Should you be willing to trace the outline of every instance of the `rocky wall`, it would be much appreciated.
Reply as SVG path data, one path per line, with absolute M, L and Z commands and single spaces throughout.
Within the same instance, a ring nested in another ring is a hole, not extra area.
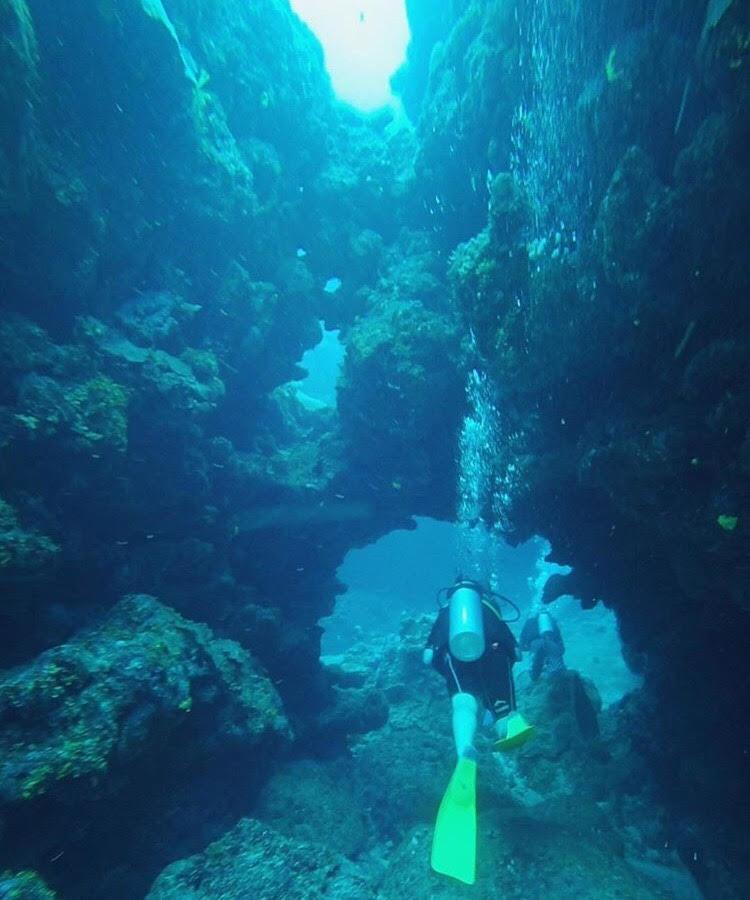
M 316 41 L 281 0 L 216 5 L 205 0 L 103 0 L 92 3 L 4 0 L 0 5 L 0 297 L 0 663 L 7 695 L 2 806 L 4 889 L 38 888 L 29 870 L 38 869 L 63 896 L 136 896 L 169 859 L 196 852 L 249 812 L 275 752 L 286 753 L 291 735 L 299 751 L 341 752 L 351 734 L 381 726 L 388 710 L 373 694 L 343 695 L 319 664 L 320 618 L 330 612 L 340 587 L 334 573 L 349 548 L 367 543 L 419 512 L 449 515 L 452 508 L 453 438 L 461 404 L 460 339 L 444 283 L 444 265 L 418 221 L 412 128 L 387 114 L 365 120 L 334 102 Z M 288 381 L 304 375 L 298 360 L 320 338 L 321 319 L 352 345 L 339 411 L 305 407 Z M 255 674 L 292 730 L 277 743 L 250 740 L 228 683 L 253 686 Z M 387 413 L 395 389 L 399 416 L 388 427 L 389 442 L 400 431 L 398 449 L 379 470 L 371 422 Z M 431 405 L 431 384 L 439 384 L 451 402 L 436 414 Z M 323 290 L 331 277 L 341 281 L 338 293 Z
M 494 465 L 500 520 L 512 541 L 542 534 L 552 542 L 552 560 L 575 567 L 574 575 L 549 584 L 545 600 L 570 592 L 587 604 L 602 601 L 616 609 L 631 662 L 642 669 L 657 711 L 650 762 L 671 805 L 696 827 L 696 872 L 704 846 L 731 855 L 738 872 L 733 890 L 741 892 L 745 872 L 734 848 L 747 832 L 747 724 L 743 714 L 748 686 L 743 646 L 748 620 L 746 515 L 749 326 L 744 299 L 750 287 L 742 224 L 748 218 L 747 10 L 744 4 L 710 4 L 706 17 L 679 3 L 607 18 L 607 3 L 590 10 L 590 22 L 609 21 L 608 31 L 587 37 L 574 29 L 576 4 L 561 19 L 544 3 L 517 5 L 519 27 L 504 32 L 485 7 L 466 10 L 436 61 L 421 120 L 423 161 L 431 145 L 439 149 L 430 175 L 442 191 L 470 195 L 448 156 L 455 135 L 479 138 L 473 153 L 492 173 L 486 189 L 486 217 L 479 232 L 455 247 L 456 231 L 446 215 L 440 239 L 452 250 L 449 273 L 457 305 L 474 333 L 480 361 L 495 381 L 504 434 Z M 537 80 L 468 78 L 473 49 L 492 46 L 524 60 L 542 59 Z M 510 100 L 530 104 L 516 120 L 494 112 Z M 455 116 L 471 108 L 480 127 L 458 128 Z M 569 62 L 585 57 L 580 68 L 564 67 L 554 49 L 567 48 Z M 708 742 L 696 742 L 695 717 L 715 736 Z M 546 30 L 524 17 L 534 7 Z M 726 842 L 722 851 L 713 844 L 716 833 Z M 517 150 L 492 156 L 500 146 Z M 451 104 L 441 95 L 450 83 Z

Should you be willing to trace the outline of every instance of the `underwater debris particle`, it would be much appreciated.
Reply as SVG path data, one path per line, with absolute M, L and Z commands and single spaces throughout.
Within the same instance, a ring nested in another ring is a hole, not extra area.
M 734 531 L 739 521 L 737 516 L 728 515 L 724 514 L 720 514 L 717 518 L 717 522 L 722 529 L 729 532 Z
M 330 294 L 335 294 L 342 287 L 342 282 L 340 278 L 336 277 L 333 277 L 328 279 L 323 289 L 325 293 Z
M 607 82 L 611 84 L 619 80 L 622 76 L 622 72 L 617 68 L 615 63 L 616 55 L 616 46 L 613 46 L 609 52 L 605 65 L 605 71 Z
M 693 333 L 696 324 L 695 320 L 691 320 L 686 329 L 680 342 L 674 352 L 674 359 L 677 360 L 683 352 L 689 341 Z

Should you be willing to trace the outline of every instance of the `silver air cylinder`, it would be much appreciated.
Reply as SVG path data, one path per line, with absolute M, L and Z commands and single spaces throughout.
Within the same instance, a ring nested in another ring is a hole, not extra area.
M 481 595 L 471 585 L 461 585 L 454 590 L 450 597 L 449 622 L 449 646 L 451 654 L 460 661 L 469 662 L 475 661 L 481 657 L 485 649 L 485 643 Z
M 545 611 L 539 612 L 538 621 L 538 628 L 540 636 L 546 633 L 552 633 L 554 629 L 552 619 L 549 613 Z

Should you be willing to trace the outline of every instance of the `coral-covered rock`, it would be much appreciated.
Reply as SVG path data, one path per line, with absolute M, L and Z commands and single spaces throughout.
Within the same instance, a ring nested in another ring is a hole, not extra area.
M 444 41 L 434 48 L 430 62 L 429 86 L 423 103 L 419 125 L 420 144 L 416 164 L 420 192 L 428 219 L 453 245 L 468 238 L 483 226 L 487 208 L 488 172 L 507 171 L 511 152 L 511 131 L 514 109 L 520 99 L 517 72 L 516 26 L 514 20 L 514 3 L 473 1 L 455 8 L 456 22 Z
M 426 618 L 416 623 L 405 621 L 400 633 L 384 640 L 364 641 L 356 645 L 342 658 L 333 658 L 329 661 L 335 681 L 350 685 L 346 690 L 378 690 L 388 703 L 388 720 L 382 727 L 350 739 L 356 791 L 380 840 L 398 840 L 414 823 L 431 821 L 448 777 L 455 753 L 450 730 L 450 704 L 444 684 L 430 667 L 424 666 L 420 655 L 430 626 Z
M 69 644 L 45 652 L 29 666 L 6 672 L 0 684 L 0 716 L 3 722 L 3 756 L 0 772 L 0 794 L 4 802 L 17 802 L 60 790 L 73 794 L 97 792 L 96 783 L 106 782 L 110 768 L 126 766 L 129 760 L 146 752 L 152 741 L 179 743 L 181 734 L 192 732 L 191 719 L 212 723 L 203 733 L 203 753 L 226 741 L 242 741 L 249 746 L 285 740 L 290 733 L 275 690 L 247 653 L 231 642 L 217 640 L 205 626 L 194 625 L 146 595 L 124 598 L 99 627 L 81 635 Z
M 158 877 L 147 896 L 148 900 L 214 900 L 242 900 L 250 896 L 263 900 L 273 900 L 282 896 L 294 900 L 318 896 L 327 896 L 350 900 L 373 897 L 375 893 L 363 875 L 354 864 L 316 844 L 285 838 L 269 826 L 250 819 L 245 819 L 218 841 L 210 845 L 204 853 L 172 864 Z
M 0 497 L 0 579 L 15 574 L 29 574 L 51 564 L 61 548 L 48 537 L 34 529 L 25 529 L 20 525 L 15 510 Z
M 364 807 L 351 800 L 354 787 L 352 764 L 343 757 L 328 761 L 296 760 L 289 763 L 274 774 L 262 790 L 254 814 L 285 836 L 304 842 L 324 845 L 330 850 L 352 857 L 362 852 L 369 838 Z
M 615 844 L 608 843 L 607 838 L 585 829 L 577 830 L 574 824 L 566 828 L 555 828 L 520 819 L 504 820 L 489 808 L 485 816 L 479 815 L 478 826 L 481 837 L 478 841 L 477 880 L 473 889 L 485 896 L 499 896 L 521 900 L 534 892 L 541 896 L 570 899 L 582 897 L 588 900 L 616 900 L 625 896 L 637 900 L 667 900 L 675 894 L 660 887 L 628 864 Z M 391 900 L 411 897 L 426 900 L 433 898 L 449 900 L 463 894 L 463 888 L 420 865 L 418 861 L 428 859 L 432 834 L 428 828 L 416 827 L 395 850 L 380 888 L 379 896 Z
M 9 900 L 55 900 L 56 895 L 45 885 L 43 881 L 36 873 L 29 871 L 22 871 L 14 873 L 6 872 L 0 873 L 0 896 Z
M 384 284 L 382 301 L 354 325 L 348 335 L 348 350 L 338 398 L 342 429 L 348 444 L 348 451 L 358 462 L 358 479 L 365 484 L 364 493 L 381 497 L 390 505 L 400 507 L 408 503 L 413 511 L 436 516 L 450 509 L 453 497 L 454 447 L 458 413 L 462 406 L 463 380 L 459 373 L 460 335 L 453 316 L 432 311 L 417 299 L 408 300 L 409 283 L 401 285 L 397 281 L 393 288 L 407 295 L 389 297 Z M 446 402 L 437 408 L 430 399 L 439 394 Z M 438 483 L 445 488 L 437 494 L 427 487 Z
M 600 251 L 602 265 L 609 279 L 626 289 L 632 289 L 632 282 L 647 277 L 660 265 L 664 266 L 670 231 L 665 205 L 667 191 L 657 178 L 652 161 L 640 148 L 633 146 L 628 150 L 615 171 L 600 208 L 598 230 L 602 245 Z
M 109 366 L 123 378 L 158 398 L 164 398 L 169 406 L 178 410 L 204 412 L 213 408 L 224 393 L 224 386 L 218 375 L 218 365 L 210 351 L 186 347 L 177 357 L 160 348 L 153 348 L 134 343 L 116 330 L 93 318 L 84 318 L 79 323 L 79 330 L 83 340 L 97 356 L 103 366 Z
M 487 160 L 487 141 L 474 139 L 493 130 L 495 112 L 516 90 L 519 104 L 510 163 L 491 164 L 487 195 L 504 186 L 493 173 L 509 168 L 530 211 L 530 223 L 509 215 L 507 232 L 499 240 L 493 195 L 477 226 L 463 234 L 437 232 L 451 258 L 449 273 L 453 295 L 502 399 L 502 437 L 496 449 L 495 477 L 503 502 L 498 519 L 515 541 L 539 533 L 551 540 L 554 559 L 576 569 L 566 584 L 588 605 L 602 599 L 617 611 L 630 658 L 647 660 L 647 686 L 661 709 L 705 702 L 716 734 L 731 732 L 735 740 L 718 739 L 699 754 L 679 716 L 669 717 L 660 745 L 680 746 L 690 761 L 673 769 L 651 760 L 670 802 L 704 820 L 701 843 L 717 830 L 708 791 L 718 791 L 728 803 L 747 792 L 747 768 L 738 764 L 734 740 L 747 744 L 747 723 L 708 689 L 742 666 L 736 630 L 744 631 L 749 596 L 740 546 L 748 495 L 746 473 L 747 372 L 739 365 L 750 347 L 746 297 L 750 280 L 741 222 L 748 218 L 748 156 L 739 147 L 748 141 L 747 11 L 734 4 L 712 4 L 707 22 L 686 30 L 673 17 L 652 21 L 633 8 L 583 21 L 575 6 L 537 8 L 534 18 L 519 4 L 517 32 L 489 25 L 493 10 L 466 3 L 452 37 L 435 54 L 427 98 L 418 171 L 442 198 L 465 186 L 466 173 L 456 174 L 457 161 Z M 488 30 L 522 62 L 518 80 L 500 83 L 464 76 Z M 717 664 L 706 650 L 710 634 L 721 633 L 723 663 Z M 472 112 L 482 124 L 464 129 L 449 127 Z M 494 130 L 495 148 L 505 146 L 506 129 Z M 452 159 L 448 151 L 454 138 L 465 147 Z M 479 204 L 460 223 L 477 223 Z M 677 617 L 684 625 L 677 636 L 668 627 Z
M 19 384 L 17 421 L 29 439 L 50 438 L 61 432 L 62 438 L 79 450 L 93 452 L 113 450 L 123 452 L 127 443 L 127 409 L 129 398 L 127 390 L 106 375 L 97 375 L 85 381 L 64 383 L 44 375 L 28 374 Z
M 577 672 L 563 671 L 530 683 L 519 679 L 518 690 L 523 703 L 524 716 L 536 726 L 535 736 L 518 755 L 518 769 L 522 773 L 526 787 L 552 807 L 560 795 L 570 798 L 576 797 L 583 807 L 587 803 L 592 806 L 606 797 L 608 749 L 600 739 L 599 715 L 601 703 L 594 686 L 582 678 Z

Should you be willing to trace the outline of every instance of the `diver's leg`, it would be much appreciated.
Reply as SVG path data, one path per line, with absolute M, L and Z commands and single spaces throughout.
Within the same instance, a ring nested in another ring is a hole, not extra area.
M 538 638 L 531 642 L 532 661 L 531 672 L 531 677 L 534 682 L 538 681 L 542 673 L 545 664 L 546 648 L 545 642 L 542 638 Z
M 512 672 L 512 664 L 508 656 L 499 649 L 492 648 L 486 655 L 483 668 L 483 680 L 485 688 L 485 701 L 494 718 L 494 726 L 498 739 L 503 740 L 507 735 L 507 717 L 515 707 L 515 696 Z
M 477 727 L 478 703 L 475 697 L 471 693 L 459 692 L 452 695 L 452 726 L 457 755 L 460 758 L 473 749 L 474 739 Z

